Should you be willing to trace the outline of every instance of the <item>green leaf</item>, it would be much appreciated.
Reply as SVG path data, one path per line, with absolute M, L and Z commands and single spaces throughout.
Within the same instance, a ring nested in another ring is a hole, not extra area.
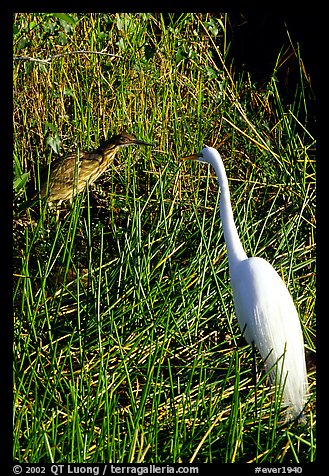
M 217 36 L 219 31 L 217 26 L 216 21 L 214 18 L 212 18 L 208 21 L 210 22 L 205 22 L 205 24 L 207 27 L 209 31 L 213 36 Z
M 125 50 L 126 48 L 126 46 L 123 38 L 119 38 L 121 39 L 117 42 L 116 43 L 120 49 Z
M 74 91 L 70 88 L 66 87 L 65 86 L 63 92 L 64 96 L 76 97 L 75 96 Z
M 56 154 L 58 154 L 60 150 L 61 142 L 60 138 L 57 132 L 53 135 L 48 135 L 47 139 L 46 137 L 46 142 L 53 150 Z
M 57 133 L 57 128 L 54 124 L 47 122 L 46 123 L 46 131 L 49 130 L 50 130 L 55 133 Z
M 76 20 L 71 16 L 67 14 L 61 13 L 53 13 L 54 17 L 58 18 L 58 19 L 66 22 L 67 23 L 72 24 L 70 25 L 75 26 L 76 22 Z
M 25 173 L 24 173 L 14 181 L 13 186 L 14 190 L 16 193 L 20 191 L 25 185 L 27 181 L 29 178 L 29 172 Z
M 206 66 L 207 75 L 209 79 L 216 79 L 218 75 L 216 71 L 212 68 L 208 66 Z

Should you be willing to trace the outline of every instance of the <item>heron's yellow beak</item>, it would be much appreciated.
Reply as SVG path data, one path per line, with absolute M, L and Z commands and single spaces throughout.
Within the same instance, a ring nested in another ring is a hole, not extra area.
M 198 158 L 198 154 L 195 154 L 181 158 L 181 160 L 193 160 L 198 161 L 199 157 Z

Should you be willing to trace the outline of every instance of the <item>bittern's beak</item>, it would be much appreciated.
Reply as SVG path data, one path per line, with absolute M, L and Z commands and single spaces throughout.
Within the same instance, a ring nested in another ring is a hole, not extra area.
M 191 160 L 198 161 L 199 159 L 199 158 L 198 154 L 195 154 L 181 158 L 181 160 Z
M 133 143 L 140 145 L 153 146 L 153 144 L 147 143 L 143 141 L 136 139 L 137 140 Z

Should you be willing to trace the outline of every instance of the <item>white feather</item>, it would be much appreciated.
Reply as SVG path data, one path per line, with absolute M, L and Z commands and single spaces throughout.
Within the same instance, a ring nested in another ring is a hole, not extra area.
M 240 326 L 248 343 L 254 343 L 258 349 L 265 364 L 267 370 L 271 370 L 271 381 L 281 380 L 284 385 L 284 404 L 289 406 L 293 415 L 297 416 L 302 412 L 305 401 L 305 397 L 307 386 L 307 381 L 303 338 L 299 318 L 291 296 L 281 278 L 271 265 L 262 258 L 252 257 L 238 263 L 230 273 L 232 289 L 236 313 Z

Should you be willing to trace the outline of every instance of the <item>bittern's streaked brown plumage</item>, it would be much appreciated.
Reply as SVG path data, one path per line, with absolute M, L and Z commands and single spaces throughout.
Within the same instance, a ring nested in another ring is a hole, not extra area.
M 75 151 L 69 154 L 63 159 L 55 160 L 51 166 L 49 177 L 47 175 L 41 185 L 40 193 L 42 197 L 47 197 L 48 203 L 59 202 L 67 200 L 71 201 L 75 195 L 80 193 L 85 189 L 87 182 L 90 184 L 97 180 L 113 161 L 115 155 L 120 148 L 134 144 L 150 146 L 153 145 L 140 140 L 137 140 L 135 136 L 125 133 L 114 136 L 105 142 L 96 150 L 92 152 L 80 151 Z

